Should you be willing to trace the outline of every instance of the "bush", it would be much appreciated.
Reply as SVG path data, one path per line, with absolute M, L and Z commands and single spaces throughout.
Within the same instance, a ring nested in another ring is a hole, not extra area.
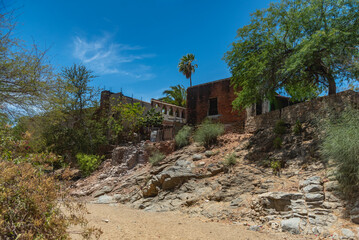
M 207 147 L 217 141 L 217 137 L 224 133 L 224 126 L 221 124 L 217 123 L 213 123 L 209 120 L 205 120 L 202 124 L 200 124 L 196 131 L 194 135 L 194 140 L 199 143 L 203 144 L 206 148 Z
M 286 131 L 286 123 L 282 120 L 280 120 L 276 122 L 273 132 L 279 135 L 280 135 L 284 134 Z
M 299 120 L 297 120 L 295 124 L 293 129 L 293 133 L 296 135 L 300 135 L 302 132 L 303 131 L 302 126 Z
M 165 158 L 165 155 L 159 151 L 157 150 L 158 151 L 154 151 L 151 156 L 150 155 L 149 161 L 153 166 L 156 165 Z
M 192 130 L 193 129 L 189 126 L 184 126 L 177 134 L 175 137 L 175 142 L 177 147 L 180 148 L 181 148 L 185 146 L 189 145 L 189 140 Z
M 237 161 L 237 159 L 234 153 L 230 153 L 232 154 L 227 155 L 224 160 L 224 165 L 227 166 L 232 166 L 236 165 Z
M 351 109 L 345 111 L 338 117 L 333 117 L 329 120 L 326 120 L 324 124 L 322 124 L 324 132 L 324 137 L 321 149 L 323 157 L 327 160 L 333 160 L 335 168 L 334 172 L 344 194 L 348 196 L 359 191 L 359 151 L 358 153 L 359 145 L 359 111 Z
M 58 199 L 62 196 L 60 187 L 52 177 L 48 177 L 43 173 L 35 168 L 29 163 L 14 164 L 13 162 L 5 161 L 0 161 L 0 239 L 17 239 L 28 240 L 37 239 L 41 240 L 54 239 L 69 239 L 67 231 L 68 226 L 79 224 L 84 227 L 88 224 L 84 217 L 86 210 L 83 205 L 68 201 L 63 201 L 60 207 L 68 213 L 66 215 L 62 212 L 58 203 Z M 83 234 L 86 239 L 90 239 L 92 233 L 97 239 L 101 233 L 100 229 L 89 228 L 85 228 Z
M 101 162 L 102 157 L 100 157 L 96 155 L 89 155 L 80 153 L 76 155 L 77 161 L 79 165 L 80 170 L 82 171 L 85 176 L 89 176 L 91 173 L 97 169 Z
M 281 162 L 278 160 L 273 160 L 272 162 L 271 160 L 270 166 L 272 169 L 274 175 L 279 175 L 281 167 Z
M 280 149 L 282 145 L 282 141 L 281 137 L 277 136 L 273 141 L 273 147 L 276 149 Z

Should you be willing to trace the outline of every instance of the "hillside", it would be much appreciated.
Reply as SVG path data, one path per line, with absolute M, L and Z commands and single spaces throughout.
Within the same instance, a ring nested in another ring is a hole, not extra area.
M 193 217 L 204 217 L 210 221 L 215 221 L 243 226 L 250 230 L 270 234 L 281 232 L 288 232 L 292 234 L 300 234 L 308 238 L 317 237 L 331 239 L 354 239 L 358 234 L 357 230 L 354 203 L 342 200 L 333 176 L 330 175 L 330 169 L 320 160 L 318 134 L 312 124 L 304 123 L 299 134 L 293 134 L 293 126 L 283 125 L 280 146 L 276 145 L 275 139 L 278 135 L 273 128 L 258 131 L 254 134 L 228 133 L 220 137 L 216 145 L 208 149 L 195 143 L 174 152 L 172 142 L 155 143 L 143 142 L 135 146 L 119 146 L 112 151 L 112 159 L 106 160 L 94 174 L 87 178 L 76 181 L 71 186 L 72 195 L 83 201 L 101 204 L 119 203 L 148 212 L 157 212 L 178 211 Z M 155 147 L 168 154 L 165 159 L 156 166 L 152 166 L 147 162 L 149 151 Z M 234 166 L 228 166 L 223 162 L 226 156 L 233 153 L 238 161 Z

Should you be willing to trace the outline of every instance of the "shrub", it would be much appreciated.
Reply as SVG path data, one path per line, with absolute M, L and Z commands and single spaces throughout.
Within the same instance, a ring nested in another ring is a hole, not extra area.
M 57 200 L 62 196 L 60 187 L 52 177 L 47 176 L 27 162 L 18 164 L 8 161 L 0 161 L 0 239 L 19 239 L 28 240 L 37 239 L 42 240 L 49 239 L 69 239 L 67 231 L 67 227 L 71 225 L 78 225 L 85 226 L 83 234 L 86 239 L 90 239 L 92 233 L 97 239 L 102 232 L 98 229 L 85 227 L 87 223 L 84 217 L 86 210 L 83 205 L 68 201 L 61 202 L 61 209 L 67 211 L 65 215 L 61 210 Z
M 234 153 L 230 153 L 232 154 L 227 155 L 224 160 L 224 165 L 227 166 L 232 166 L 236 165 L 237 161 L 237 159 Z
M 175 142 L 177 147 L 180 148 L 181 148 L 188 145 L 189 144 L 189 140 L 192 130 L 193 129 L 189 126 L 184 126 L 177 134 L 175 137 Z
M 217 137 L 224 133 L 224 126 L 221 124 L 217 123 L 213 123 L 209 120 L 205 120 L 202 124 L 200 124 L 196 131 L 194 135 L 194 140 L 199 143 L 203 144 L 206 148 L 207 147 L 217 141 Z
M 157 150 L 153 152 L 149 159 L 149 161 L 153 166 L 156 165 L 165 158 L 165 155 L 159 151 Z
M 280 149 L 282 145 L 282 141 L 281 137 L 277 136 L 273 141 L 273 147 L 276 149 Z
M 78 164 L 80 169 L 86 177 L 87 176 L 91 174 L 91 173 L 97 169 L 101 162 L 102 157 L 100 157 L 96 155 L 88 155 L 86 154 L 78 153 L 76 156 Z
M 284 134 L 286 131 L 286 123 L 282 120 L 280 120 L 276 122 L 273 132 L 279 135 L 280 135 Z
M 279 175 L 281 167 L 281 164 L 279 160 L 273 160 L 272 162 L 271 160 L 270 166 L 272 169 L 274 175 Z
M 324 137 L 321 149 L 323 157 L 327 160 L 333 160 L 335 168 L 334 173 L 340 185 L 343 192 L 349 197 L 352 193 L 358 193 L 359 189 L 359 151 L 358 153 L 359 146 L 359 111 L 357 110 L 350 109 L 345 111 L 338 117 L 333 117 L 325 121 L 322 125 L 324 132 Z
M 302 126 L 299 120 L 297 120 L 295 124 L 293 129 L 293 133 L 296 135 L 300 135 L 302 132 L 303 131 Z

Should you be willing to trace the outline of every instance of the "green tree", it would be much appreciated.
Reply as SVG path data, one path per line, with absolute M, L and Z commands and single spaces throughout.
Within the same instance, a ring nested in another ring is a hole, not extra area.
M 181 58 L 179 64 L 178 63 L 179 72 L 183 73 L 187 79 L 190 79 L 190 86 L 192 86 L 192 82 L 191 77 L 193 72 L 194 74 L 196 68 L 199 66 L 196 64 L 191 64 L 195 61 L 195 57 L 194 54 L 187 54 Z
M 14 116 L 20 113 L 28 112 L 32 110 L 38 109 L 38 105 L 43 101 L 44 97 L 48 90 L 47 82 L 51 79 L 51 69 L 50 65 L 46 64 L 46 58 L 45 51 L 40 51 L 35 44 L 31 47 L 25 46 L 21 40 L 15 37 L 14 31 L 16 26 L 12 12 L 4 13 L 4 7 L 0 11 L 0 97 L 0 112 Z
M 238 108 L 245 107 L 263 98 L 272 99 L 277 91 L 283 91 L 292 96 L 295 101 L 316 96 L 327 88 L 329 94 L 336 94 L 336 85 L 346 82 L 357 81 L 359 76 L 358 65 L 359 25 L 359 2 L 355 0 L 283 0 L 277 3 L 272 3 L 269 8 L 262 10 L 257 10 L 252 16 L 250 24 L 237 30 L 237 40 L 232 45 L 231 50 L 226 53 L 224 58 L 228 65 L 233 76 L 232 81 L 235 87 L 240 91 L 237 98 L 234 102 L 234 106 Z
M 178 86 L 171 86 L 169 90 L 166 90 L 162 93 L 167 96 L 160 98 L 160 100 L 168 103 L 183 107 L 186 107 L 186 103 L 187 97 L 186 89 L 181 85 L 176 85 Z

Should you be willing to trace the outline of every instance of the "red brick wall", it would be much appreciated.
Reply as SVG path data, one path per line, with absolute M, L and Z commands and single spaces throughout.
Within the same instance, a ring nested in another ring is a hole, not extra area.
M 244 126 L 245 117 L 245 113 L 244 111 L 239 114 L 239 112 L 232 109 L 232 102 L 236 97 L 233 87 L 231 87 L 229 78 L 221 80 L 212 82 L 191 87 L 187 89 L 187 103 L 188 115 L 187 119 L 188 123 L 193 124 L 198 124 L 204 120 L 208 116 L 209 104 L 209 99 L 213 98 L 217 98 L 218 114 L 220 114 L 219 121 L 226 124 L 229 123 L 236 123 Z

